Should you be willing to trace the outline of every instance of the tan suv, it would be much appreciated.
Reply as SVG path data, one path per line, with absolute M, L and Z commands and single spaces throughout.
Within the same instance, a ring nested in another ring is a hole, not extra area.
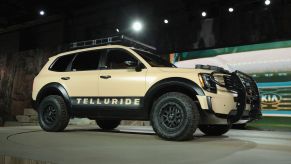
M 254 80 L 240 71 L 229 72 L 221 68 L 212 66 L 198 65 L 196 69 L 180 69 L 147 50 L 154 48 L 123 36 L 73 43 L 72 47 L 78 49 L 52 56 L 34 80 L 32 99 L 33 99 L 35 108 L 38 112 L 40 126 L 46 131 L 56 132 L 65 130 L 70 118 L 76 117 L 94 119 L 101 129 L 110 130 L 116 128 L 122 120 L 150 120 L 152 126 L 157 135 L 166 140 L 187 140 L 192 138 L 194 132 L 198 128 L 207 135 L 221 135 L 227 132 L 233 123 L 251 121 L 261 117 L 260 102 L 258 89 Z M 92 46 L 89 48 L 80 49 L 80 47 Z M 134 45 L 135 48 L 122 45 Z

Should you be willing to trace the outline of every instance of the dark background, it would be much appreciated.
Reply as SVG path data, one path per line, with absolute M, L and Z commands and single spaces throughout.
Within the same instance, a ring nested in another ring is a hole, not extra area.
M 265 6 L 264 0 L 149 0 L 109 0 L 105 1 L 97 0 L 74 1 L 68 0 L 59 1 L 47 0 L 1 0 L 0 5 L 0 114 L 8 117 L 23 114 L 23 108 L 30 107 L 32 81 L 46 61 L 48 57 L 60 52 L 63 47 L 71 42 L 99 38 L 118 34 L 116 28 L 120 29 L 120 33 L 124 34 L 157 47 L 158 53 L 164 55 L 174 52 L 242 45 L 266 42 L 291 40 L 291 0 L 271 0 L 271 6 Z M 132 21 L 139 19 L 144 23 L 144 30 L 137 34 L 131 30 Z M 38 12 L 42 9 L 46 12 L 46 16 L 40 16 Z M 207 11 L 207 17 L 201 17 L 201 11 Z M 228 12 L 229 7 L 235 8 L 233 13 Z M 170 24 L 164 24 L 163 19 L 168 19 Z
M 0 51 L 12 51 L 16 52 L 34 49 L 47 48 L 54 48 L 75 41 L 91 39 L 119 34 L 114 29 L 119 28 L 122 33 L 153 45 L 157 47 L 160 53 L 165 53 L 189 50 L 194 49 L 199 49 L 256 43 L 283 40 L 287 40 L 291 38 L 290 22 L 291 14 L 291 0 L 271 0 L 271 6 L 265 6 L 264 0 L 155 0 L 109 0 L 105 1 L 95 0 L 77 1 L 65 0 L 61 1 L 45 0 L 27 0 L 23 1 L 9 0 L 2 0 L 0 7 Z M 131 29 L 131 23 L 137 19 L 141 20 L 144 24 L 144 30 L 137 35 Z M 41 16 L 37 13 L 42 9 L 46 11 L 46 16 Z M 206 18 L 201 17 L 201 11 L 207 11 L 208 14 Z M 236 10 L 232 13 L 228 12 L 228 7 L 232 7 Z M 165 18 L 169 19 L 170 24 L 163 24 Z

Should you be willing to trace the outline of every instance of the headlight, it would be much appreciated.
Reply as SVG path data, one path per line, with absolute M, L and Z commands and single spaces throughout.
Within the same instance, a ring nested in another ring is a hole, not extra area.
M 198 75 L 199 77 L 200 82 L 202 87 L 203 87 L 203 89 L 210 92 L 215 93 L 217 92 L 216 83 L 214 81 L 212 76 L 210 75 L 212 74 L 202 73 Z

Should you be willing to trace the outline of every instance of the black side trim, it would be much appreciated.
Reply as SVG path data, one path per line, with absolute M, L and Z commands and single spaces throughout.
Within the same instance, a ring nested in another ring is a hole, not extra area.
M 72 106 L 72 110 L 76 110 L 81 109 L 81 110 L 85 109 L 92 110 L 114 109 L 119 110 L 126 109 L 130 109 L 135 110 L 144 108 L 143 107 L 143 97 L 70 97 L 70 99 Z
M 86 117 L 92 119 L 110 119 L 131 120 L 147 120 L 149 119 L 148 115 L 144 109 L 143 108 L 143 97 L 71 97 L 72 111 L 72 115 L 75 117 Z
M 36 110 L 38 107 L 38 106 L 44 97 L 55 94 L 59 95 L 63 97 L 66 104 L 69 110 L 70 111 L 72 107 L 71 104 L 70 99 L 67 92 L 63 86 L 61 84 L 57 83 L 50 83 L 46 85 L 45 85 L 39 92 L 36 99 L 34 107 Z
M 194 95 L 192 96 L 200 95 L 204 96 L 205 94 L 203 90 L 199 85 L 192 81 L 187 79 L 176 77 L 178 78 L 170 78 L 164 79 L 158 82 L 151 87 L 147 92 L 144 99 L 144 106 L 146 111 L 147 109 L 148 113 L 149 113 L 151 109 L 151 106 L 157 95 L 160 95 L 169 91 L 180 91 L 184 92 L 186 91 L 188 95 Z
M 207 101 L 209 112 L 210 110 L 213 114 L 214 113 L 211 99 L 213 98 L 209 96 L 207 96 Z
M 31 104 L 33 109 L 36 110 L 37 110 L 36 101 L 32 99 L 31 100 Z
M 201 89 L 199 85 L 194 82 L 190 80 L 182 78 L 168 78 L 163 80 L 162 80 L 153 85 L 147 92 L 145 97 L 147 97 L 151 95 L 156 92 L 161 91 L 159 90 L 165 87 L 176 86 L 182 87 L 185 87 L 194 93 L 196 93 L 196 95 L 200 95 L 204 96 L 205 94 L 202 88 Z

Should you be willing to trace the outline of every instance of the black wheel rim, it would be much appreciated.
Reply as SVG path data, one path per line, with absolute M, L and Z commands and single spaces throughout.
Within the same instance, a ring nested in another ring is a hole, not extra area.
M 51 105 L 48 105 L 45 109 L 43 113 L 43 121 L 47 124 L 53 124 L 56 120 L 57 115 L 57 111 L 55 107 Z
M 184 119 L 184 115 L 183 110 L 181 106 L 175 103 L 169 103 L 164 105 L 163 105 L 161 109 L 159 114 L 161 122 L 163 126 L 170 129 L 174 129 L 179 128 L 182 124 Z

